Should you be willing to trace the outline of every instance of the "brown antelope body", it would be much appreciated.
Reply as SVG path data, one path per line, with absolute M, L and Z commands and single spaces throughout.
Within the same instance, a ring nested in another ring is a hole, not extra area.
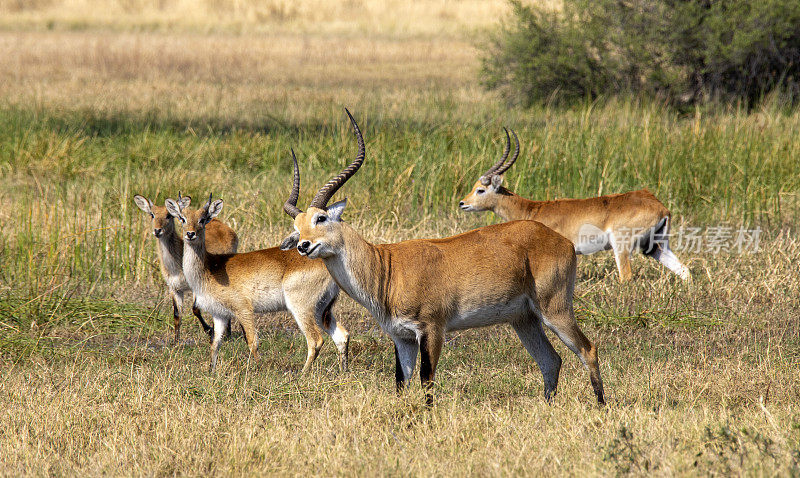
M 562 199 L 546 201 L 533 201 L 517 195 L 503 186 L 503 175 L 519 156 L 519 142 L 515 133 L 516 149 L 514 156 L 506 162 L 511 144 L 506 130 L 507 144 L 502 158 L 476 182 L 471 191 L 459 204 L 462 210 L 473 212 L 492 211 L 506 221 L 523 220 L 535 220 L 544 224 L 572 241 L 578 254 L 591 254 L 604 250 L 613 250 L 621 281 L 626 281 L 631 278 L 630 255 L 636 249 L 661 263 L 683 280 L 691 280 L 690 270 L 681 263 L 669 247 L 670 212 L 648 189 L 583 199 Z
M 549 399 L 556 389 L 561 363 L 561 359 L 546 337 L 541 324 L 551 329 L 581 360 L 589 371 L 592 385 L 599 402 L 604 401 L 596 347 L 583 335 L 574 318 L 572 298 L 576 267 L 574 248 L 568 240 L 539 223 L 531 221 L 517 221 L 482 228 L 444 239 L 413 240 L 392 244 L 372 245 L 341 219 L 345 201 L 326 206 L 331 196 L 362 164 L 365 154 L 364 142 L 355 120 L 350 116 L 358 140 L 359 152 L 354 162 L 319 191 L 305 213 L 296 207 L 299 185 L 295 160 L 295 187 L 284 208 L 294 219 L 295 232 L 284 240 L 282 248 L 297 248 L 300 254 L 312 258 L 321 258 L 336 283 L 355 300 L 368 309 L 395 344 L 397 388 L 401 389 L 414 371 L 417 354 L 421 351 L 421 381 L 425 389 L 433 382 L 446 331 L 509 323 L 538 365 L 544 377 L 545 396 Z
M 173 217 L 164 206 L 156 206 L 148 199 L 140 195 L 135 195 L 134 200 L 137 206 L 150 216 L 154 235 L 157 241 L 157 248 L 160 267 L 162 275 L 167 285 L 173 308 L 175 343 L 179 343 L 180 335 L 181 313 L 185 294 L 191 290 L 183 273 L 183 242 L 176 232 Z M 207 243 L 208 250 L 215 254 L 232 254 L 237 252 L 238 240 L 236 233 L 229 227 L 220 221 L 215 219 L 208 224 Z M 192 310 L 206 333 L 212 336 L 212 329 L 203 318 L 199 308 L 193 303 Z M 178 201 L 185 207 L 189 205 L 192 197 L 179 195 Z
M 289 310 L 307 340 L 308 350 L 303 372 L 308 370 L 316 358 L 323 343 L 320 327 L 331 336 L 338 350 L 340 367 L 346 369 L 349 333 L 336 322 L 332 309 L 340 290 L 328 273 L 323 263 L 273 248 L 238 254 L 211 254 L 206 247 L 206 228 L 221 211 L 223 206 L 222 200 L 211 201 L 211 197 L 201 209 L 193 211 L 181 210 L 180 205 L 173 201 L 167 201 L 167 209 L 182 222 L 184 247 L 183 264 L 184 275 L 195 296 L 199 308 L 214 318 L 214 335 L 211 347 L 211 370 L 215 371 L 222 334 L 234 316 L 242 326 L 252 357 L 257 360 L 258 338 L 254 323 L 254 314 Z

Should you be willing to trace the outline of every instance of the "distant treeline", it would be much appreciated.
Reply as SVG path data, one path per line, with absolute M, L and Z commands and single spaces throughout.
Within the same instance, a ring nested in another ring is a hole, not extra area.
M 512 0 L 513 15 L 491 38 L 484 50 L 482 80 L 486 88 L 499 90 L 511 103 L 527 105 L 546 102 L 570 102 L 621 94 L 633 94 L 652 97 L 677 105 L 688 105 L 711 101 L 727 101 L 753 106 L 766 96 L 777 94 L 795 104 L 800 97 L 800 3 L 796 0 L 564 0 L 561 10 L 547 9 Z

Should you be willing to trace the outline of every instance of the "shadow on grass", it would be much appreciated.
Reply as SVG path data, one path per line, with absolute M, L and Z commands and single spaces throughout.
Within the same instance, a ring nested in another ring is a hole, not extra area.
M 192 118 L 178 117 L 157 110 L 104 112 L 90 109 L 60 110 L 49 108 L 26 108 L 5 105 L 0 107 L 0 123 L 5 131 L 14 126 L 20 130 L 40 129 L 102 138 L 153 132 L 172 134 L 189 134 L 200 137 L 215 137 L 240 132 L 268 135 L 275 133 L 297 136 L 306 135 L 331 135 L 343 128 L 350 128 L 342 107 L 340 116 L 332 115 L 329 120 L 312 120 L 300 122 L 291 122 L 266 111 L 257 118 L 196 117 Z M 350 107 L 363 131 L 368 127 L 381 131 L 388 130 L 392 131 L 403 130 L 430 134 L 448 127 L 440 121 L 412 119 L 377 115 Z M 463 128 L 479 129 L 484 127 L 481 122 L 467 123 L 458 123 Z

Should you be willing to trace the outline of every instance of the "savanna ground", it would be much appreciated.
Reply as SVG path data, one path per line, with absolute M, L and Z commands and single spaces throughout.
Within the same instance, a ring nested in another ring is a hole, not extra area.
M 723 106 L 682 114 L 648 102 L 610 100 L 570 110 L 510 108 L 479 87 L 477 38 L 508 11 L 503 3 L 354 1 L 322 7 L 312 2 L 1 1 L 0 42 L 0 357 L 0 472 L 4 474 L 387 474 L 531 474 L 536 472 L 793 475 L 800 473 L 800 285 L 797 237 L 800 115 L 773 102 L 751 111 Z M 295 147 L 301 162 L 304 205 L 322 182 L 353 157 L 356 145 L 341 107 L 347 105 L 359 119 L 367 141 L 367 163 L 339 195 L 351 198 L 345 218 L 374 242 L 444 236 L 497 221 L 495 217 L 461 214 L 455 205 L 501 150 L 501 125 L 513 126 L 523 141 L 522 157 L 507 175 L 511 188 L 530 198 L 581 197 L 648 186 L 674 212 L 674 230 L 691 227 L 762 228 L 758 252 L 679 250 L 693 273 L 694 282 L 686 285 L 641 255 L 634 259 L 635 281 L 619 285 L 610 253 L 581 258 L 576 302 L 578 319 L 589 338 L 598 341 L 609 407 L 598 409 L 579 361 L 552 336 L 564 362 L 558 395 L 551 405 L 543 400 L 541 374 L 508 327 L 450 334 L 439 366 L 436 407 L 425 409 L 417 382 L 400 398 L 393 393 L 393 348 L 365 311 L 343 296 L 335 311 L 353 335 L 350 372 L 338 373 L 332 345 L 327 345 L 310 375 L 298 377 L 306 345 L 288 314 L 260 318 L 262 363 L 249 364 L 243 339 L 237 335 L 224 344 L 219 374 L 209 375 L 205 336 L 187 313 L 181 346 L 172 346 L 171 318 L 144 215 L 132 203 L 134 192 L 160 202 L 181 190 L 198 200 L 212 191 L 226 202 L 222 217 L 240 233 L 242 251 L 275 245 L 292 227 L 280 208 L 290 187 L 289 146 Z

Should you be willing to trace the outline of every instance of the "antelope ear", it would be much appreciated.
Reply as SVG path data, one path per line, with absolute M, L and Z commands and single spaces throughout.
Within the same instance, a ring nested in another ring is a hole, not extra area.
M 174 199 L 166 199 L 165 206 L 169 214 L 174 217 L 179 219 L 185 223 L 185 217 L 181 214 L 181 210 L 179 206 Z
M 290 250 L 296 248 L 299 241 L 299 232 L 295 231 L 284 239 L 279 246 L 282 251 Z
M 503 176 L 501 175 L 493 175 L 491 179 L 491 183 L 492 187 L 496 190 L 497 189 L 502 185 L 503 181 Z
M 153 203 L 148 199 L 138 194 L 134 196 L 134 200 L 137 206 L 144 212 L 152 215 L 152 209 Z
M 223 202 L 220 198 L 209 204 L 206 215 L 208 221 L 219 215 L 222 210 L 223 206 Z
M 343 200 L 335 203 L 327 207 L 327 214 L 330 220 L 337 222 L 341 221 L 341 216 L 344 210 L 347 203 L 347 199 L 346 198 Z
M 189 206 L 191 202 L 191 196 L 181 196 L 177 206 L 179 206 L 181 210 Z

